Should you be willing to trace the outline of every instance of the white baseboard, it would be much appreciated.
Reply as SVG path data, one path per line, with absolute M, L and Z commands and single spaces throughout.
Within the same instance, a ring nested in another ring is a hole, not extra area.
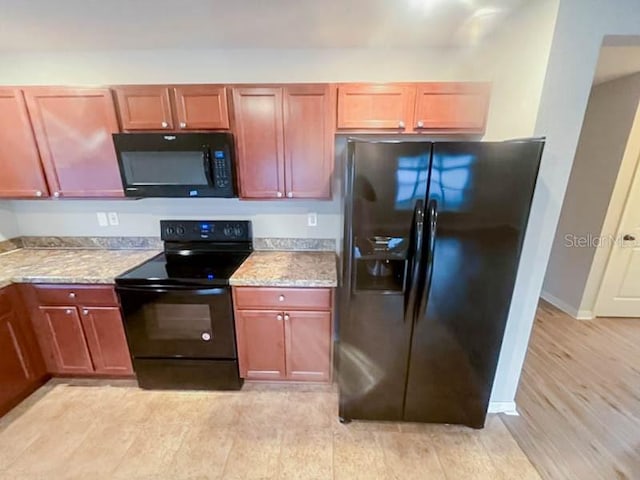
M 595 318 L 595 316 L 593 312 L 589 310 L 580 310 L 547 292 L 543 291 L 541 293 L 541 297 L 545 300 L 574 318 L 580 320 L 591 320 Z
M 488 413 L 503 413 L 508 415 L 519 416 L 516 406 L 515 402 L 493 402 L 489 402 Z

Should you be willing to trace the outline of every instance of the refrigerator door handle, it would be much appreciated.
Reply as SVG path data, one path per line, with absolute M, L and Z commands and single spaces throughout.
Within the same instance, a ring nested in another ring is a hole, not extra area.
M 426 311 L 432 281 L 436 243 L 437 227 L 438 205 L 436 200 L 432 198 L 429 202 L 427 209 L 427 221 L 425 227 L 428 229 L 426 259 L 424 273 L 424 283 L 420 297 L 418 306 L 416 310 L 415 322 L 417 323 L 424 315 Z
M 411 321 L 414 317 L 417 303 L 420 284 L 421 271 L 422 269 L 424 229 L 424 200 L 417 200 L 413 217 L 411 242 L 412 248 L 410 252 L 409 278 L 405 300 L 405 308 L 404 321 Z

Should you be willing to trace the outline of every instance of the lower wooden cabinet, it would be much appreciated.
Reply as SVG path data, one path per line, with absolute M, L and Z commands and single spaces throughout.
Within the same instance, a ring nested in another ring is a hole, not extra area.
M 80 307 L 81 318 L 93 364 L 96 373 L 120 375 L 130 375 L 132 371 L 131 359 L 127 344 L 122 318 L 119 307 Z
M 5 413 L 33 391 L 46 380 L 46 371 L 37 345 L 33 340 L 33 332 L 26 313 L 22 310 L 19 294 L 15 286 L 10 286 L 0 290 L 0 415 Z
M 89 375 L 132 376 L 133 371 L 120 309 L 116 302 L 115 292 L 111 286 L 38 285 L 24 287 L 29 290 L 29 296 L 32 307 L 32 317 L 36 330 L 38 340 L 49 372 L 55 375 Z
M 36 320 L 36 330 L 44 341 L 40 343 L 48 361 L 48 366 L 51 373 L 58 374 L 89 374 L 93 372 L 93 365 L 78 312 L 75 306 L 43 306 L 39 307 L 41 313 Z
M 287 378 L 285 363 L 285 336 L 282 312 L 266 310 L 259 310 L 255 311 L 236 311 L 236 331 L 240 361 L 240 375 L 244 378 L 267 380 L 283 380 Z
M 331 382 L 332 362 L 332 293 L 330 289 L 281 288 L 258 287 L 234 287 L 235 318 L 240 372 L 241 377 L 250 380 L 281 380 L 323 382 Z M 304 297 L 310 301 L 303 302 Z

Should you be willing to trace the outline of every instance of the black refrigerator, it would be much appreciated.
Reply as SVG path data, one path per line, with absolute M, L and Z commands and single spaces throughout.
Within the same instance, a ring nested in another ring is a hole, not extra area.
M 340 308 L 338 373 L 341 421 L 360 419 L 464 424 L 478 429 L 484 426 L 541 157 L 544 139 L 526 139 L 501 142 L 348 141 L 345 182 L 345 218 L 343 275 L 339 294 Z

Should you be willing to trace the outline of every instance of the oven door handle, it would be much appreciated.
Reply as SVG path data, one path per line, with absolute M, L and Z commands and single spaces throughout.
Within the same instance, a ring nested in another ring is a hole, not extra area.
M 177 286 L 155 287 L 151 286 L 147 287 L 116 286 L 116 291 L 127 292 L 150 293 L 186 293 L 198 295 L 219 295 L 228 293 L 228 289 L 224 288 L 207 288 L 201 289 L 188 286 Z

